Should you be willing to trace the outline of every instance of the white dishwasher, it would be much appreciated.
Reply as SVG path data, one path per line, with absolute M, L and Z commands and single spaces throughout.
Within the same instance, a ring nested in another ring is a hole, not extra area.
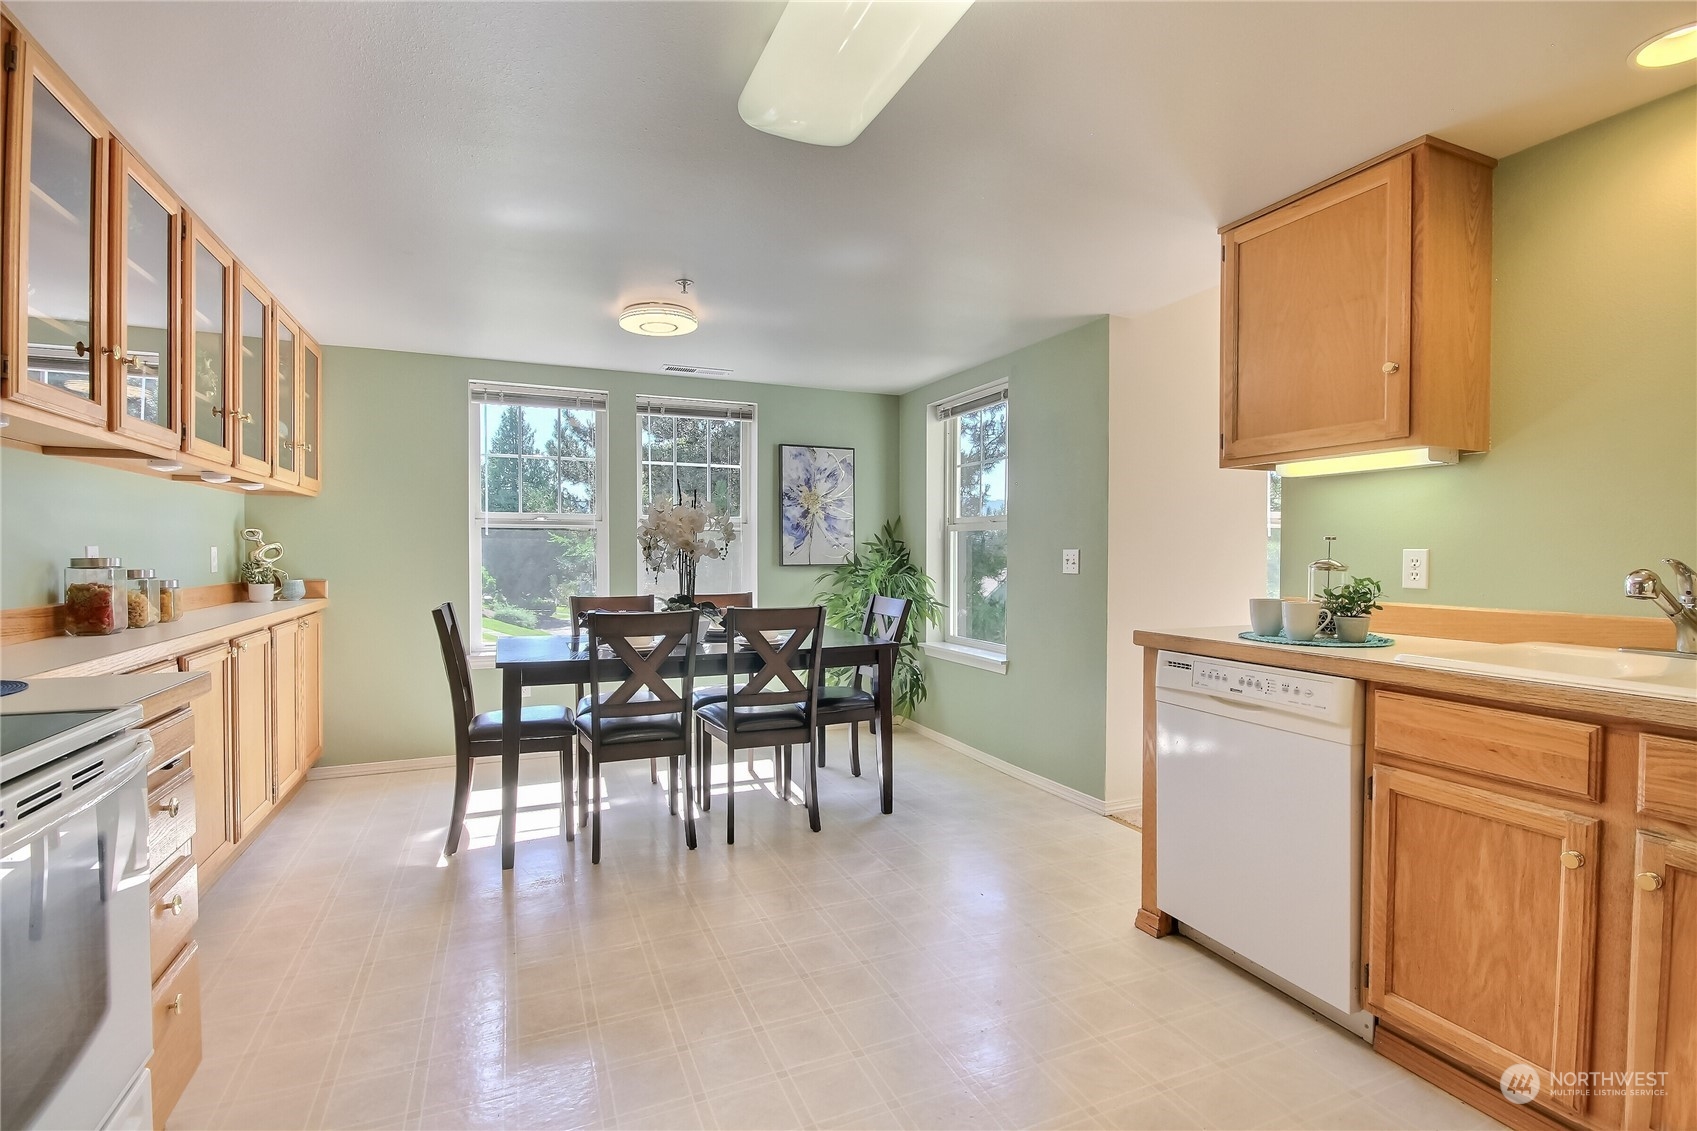
M 1361 687 L 1353 680 L 1162 651 L 1158 656 L 1156 684 L 1156 876 L 1158 905 L 1188 934 L 1366 1040 L 1371 1040 L 1373 1021 L 1361 1006 L 1360 884 L 1363 787 L 1363 724 Z

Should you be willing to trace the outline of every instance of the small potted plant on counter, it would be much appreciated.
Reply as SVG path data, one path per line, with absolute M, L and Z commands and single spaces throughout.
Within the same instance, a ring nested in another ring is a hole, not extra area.
M 277 564 L 283 552 L 282 544 L 265 542 L 263 532 L 256 527 L 242 530 L 242 539 L 254 545 L 243 560 L 238 570 L 239 579 L 247 585 L 247 594 L 249 602 L 269 602 L 275 600 L 278 585 L 287 580 L 287 573 Z
M 1375 579 L 1357 577 L 1342 585 L 1323 589 L 1322 606 L 1334 630 L 1338 641 L 1344 643 L 1365 643 L 1368 637 L 1371 613 L 1383 607 L 1377 602 L 1382 593 L 1382 584 Z

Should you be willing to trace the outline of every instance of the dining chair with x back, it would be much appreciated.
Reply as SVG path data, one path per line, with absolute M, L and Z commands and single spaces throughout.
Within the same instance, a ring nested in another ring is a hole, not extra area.
M 477 713 L 464 642 L 452 603 L 445 603 L 432 611 L 449 683 L 455 734 L 455 789 L 444 854 L 453 855 L 458 849 L 470 797 L 474 759 L 502 756 L 502 711 Z M 559 751 L 563 824 L 571 840 L 575 823 L 571 816 L 573 785 L 571 766 L 575 728 L 572 713 L 564 706 L 534 706 L 521 710 L 520 752 Z
M 726 699 L 700 706 L 698 756 L 704 777 L 711 775 L 712 739 L 717 739 L 727 747 L 726 842 L 734 844 L 735 763 L 738 751 L 754 748 L 775 748 L 785 768 L 776 775 L 781 795 L 788 798 L 790 748 L 810 745 L 814 738 L 822 670 L 823 607 L 811 606 L 796 608 L 730 608 L 725 617 L 727 660 Z M 810 749 L 806 762 L 805 797 L 811 830 L 820 831 L 816 770 Z M 738 667 L 755 666 L 744 683 L 738 684 Z M 805 666 L 797 667 L 797 660 L 806 656 Z M 745 665 L 742 653 L 754 654 Z
M 856 668 L 850 686 L 825 686 L 820 689 L 817 725 L 817 766 L 826 766 L 826 727 L 845 724 L 850 726 L 850 769 L 853 776 L 860 776 L 858 740 L 860 722 L 876 723 L 880 713 L 875 668 Z M 868 603 L 862 622 L 863 634 L 881 643 L 901 642 L 905 636 L 911 604 L 908 600 L 874 595 Z M 868 678 L 873 683 L 870 691 L 862 685 Z
M 655 608 L 655 598 L 650 594 L 635 595 L 572 595 L 569 599 L 571 623 L 574 633 L 584 630 L 586 616 L 592 612 L 652 612 Z M 658 783 L 657 762 L 650 760 L 651 783 Z M 574 703 L 583 696 L 583 685 L 576 685 L 574 692 Z M 582 818 L 587 821 L 587 811 Z

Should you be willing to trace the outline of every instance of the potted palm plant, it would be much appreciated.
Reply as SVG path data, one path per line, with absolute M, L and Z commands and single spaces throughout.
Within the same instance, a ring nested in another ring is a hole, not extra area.
M 1357 577 L 1342 585 L 1325 588 L 1322 593 L 1322 609 L 1327 616 L 1339 642 L 1348 643 L 1365 643 L 1368 637 L 1371 613 L 1383 607 L 1377 602 L 1382 593 L 1382 585 L 1377 579 Z
M 927 624 L 941 626 L 943 605 L 936 597 L 933 579 L 913 561 L 909 547 L 900 535 L 899 519 L 888 522 L 843 563 L 821 576 L 817 598 L 826 610 L 826 621 L 833 626 L 860 632 L 866 609 L 874 595 L 909 600 L 910 613 L 895 665 L 892 703 L 895 713 L 906 718 L 928 697 L 924 670 L 919 661 L 919 644 Z M 848 673 L 832 672 L 832 682 L 846 681 Z

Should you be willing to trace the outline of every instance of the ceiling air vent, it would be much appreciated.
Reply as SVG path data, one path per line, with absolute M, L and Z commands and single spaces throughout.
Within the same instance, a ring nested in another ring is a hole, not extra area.
M 663 366 L 661 371 L 665 373 L 709 377 L 720 377 L 729 375 L 732 371 L 728 369 L 700 366 L 668 364 Z

